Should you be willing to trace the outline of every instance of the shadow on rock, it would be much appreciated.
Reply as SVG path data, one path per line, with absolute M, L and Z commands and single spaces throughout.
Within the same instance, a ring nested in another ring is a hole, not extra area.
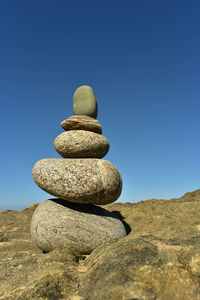
M 120 219 L 124 226 L 126 230 L 126 234 L 128 235 L 131 231 L 131 226 L 130 228 L 129 224 L 124 221 L 125 217 L 123 217 L 120 211 L 111 211 L 113 212 L 111 213 L 116 215 L 118 219 Z
M 78 211 L 83 213 L 92 214 L 99 216 L 110 217 L 120 220 L 123 224 L 125 228 L 127 236 L 131 231 L 131 227 L 123 220 L 125 219 L 121 214 L 119 211 L 113 211 L 111 212 L 99 206 L 94 205 L 90 204 L 73 203 L 59 198 L 55 198 L 51 199 L 48 199 L 62 206 Z
M 127 236 L 131 231 L 131 227 L 123 220 L 125 219 L 121 214 L 119 211 L 113 211 L 111 212 L 99 206 L 94 205 L 90 204 L 73 203 L 59 198 L 55 198 L 51 199 L 48 199 L 62 206 L 78 211 L 84 213 L 93 214 L 99 216 L 111 217 L 119 220 L 122 222 L 125 228 Z

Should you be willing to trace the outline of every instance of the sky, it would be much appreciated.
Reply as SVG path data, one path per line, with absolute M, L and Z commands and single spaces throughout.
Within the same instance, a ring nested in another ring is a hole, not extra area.
M 118 202 L 135 202 L 152 198 L 169 199 L 181 196 L 185 193 L 200 188 L 200 21 L 199 15 L 200 5 L 199 0 L 170 0 L 166 1 L 154 0 L 97 1 L 81 0 L 58 1 L 54 0 L 1 0 L 0 5 L 0 93 L 1 113 L 0 124 L 1 136 L 0 159 L 0 185 L 1 189 L 0 210 L 9 209 L 23 209 L 35 203 L 40 203 L 52 197 L 37 186 L 32 179 L 32 168 L 37 161 L 44 158 L 61 157 L 54 149 L 53 141 L 63 130 L 60 125 L 61 121 L 73 115 L 73 92 L 81 85 L 90 85 L 94 90 L 98 103 L 99 112 L 97 117 L 103 128 L 103 134 L 110 142 L 110 151 L 104 158 L 113 163 L 121 173 L 123 181 L 123 190 Z

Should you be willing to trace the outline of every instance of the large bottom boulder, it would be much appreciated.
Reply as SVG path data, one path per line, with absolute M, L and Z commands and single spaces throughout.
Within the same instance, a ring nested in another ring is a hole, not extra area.
M 125 237 L 127 233 L 124 225 L 119 216 L 100 207 L 92 205 L 80 204 L 67 202 L 66 200 L 56 199 L 51 199 L 44 202 L 37 207 L 33 215 L 31 223 L 31 236 L 36 245 L 45 252 L 48 252 L 59 247 L 66 247 L 82 254 L 89 254 L 96 248 L 106 242 L 116 240 Z

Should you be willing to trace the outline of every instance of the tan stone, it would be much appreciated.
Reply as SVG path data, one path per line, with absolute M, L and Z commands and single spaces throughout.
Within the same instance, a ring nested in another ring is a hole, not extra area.
M 104 157 L 107 153 L 109 149 L 109 143 L 107 139 L 103 136 L 99 134 L 90 131 L 78 130 L 72 130 L 64 132 L 55 138 L 54 142 L 54 146 L 56 150 L 59 154 L 65 158 L 100 158 Z
M 47 159 L 43 159 L 37 162 L 33 168 L 33 178 L 37 185 L 48 193 L 57 197 L 63 199 L 73 202 L 80 203 L 103 204 L 111 203 L 117 200 L 121 193 L 122 185 L 122 179 L 116 167 L 111 163 L 105 160 L 97 159 L 58 159 L 51 158 Z
M 76 116 L 72 116 L 67 119 L 62 121 L 61 124 L 62 128 L 67 131 L 70 130 L 83 130 L 95 132 L 101 134 L 102 134 L 102 127 L 100 123 L 95 119 L 91 117 L 83 115 L 74 115 Z

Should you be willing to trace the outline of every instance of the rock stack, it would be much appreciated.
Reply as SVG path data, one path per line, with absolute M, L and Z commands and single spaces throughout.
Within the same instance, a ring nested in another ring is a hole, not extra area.
M 73 98 L 73 104 L 74 116 L 70 117 L 60 124 L 65 131 L 55 138 L 54 144 L 55 150 L 64 158 L 53 158 L 43 159 L 37 162 L 33 168 L 33 178 L 37 185 L 45 191 L 57 198 L 47 200 L 38 206 L 33 215 L 31 223 L 31 233 L 33 241 L 46 253 L 58 247 L 68 247 L 80 253 L 87 254 L 103 243 L 109 241 L 118 239 L 123 237 L 127 234 L 124 225 L 117 215 L 108 211 L 96 205 L 103 205 L 114 202 L 121 195 L 122 182 L 120 174 L 114 165 L 107 161 L 100 159 L 105 156 L 109 149 L 109 142 L 102 134 L 102 128 L 99 122 L 95 119 L 97 116 L 97 102 L 92 88 L 88 86 L 81 86 L 75 92 Z

